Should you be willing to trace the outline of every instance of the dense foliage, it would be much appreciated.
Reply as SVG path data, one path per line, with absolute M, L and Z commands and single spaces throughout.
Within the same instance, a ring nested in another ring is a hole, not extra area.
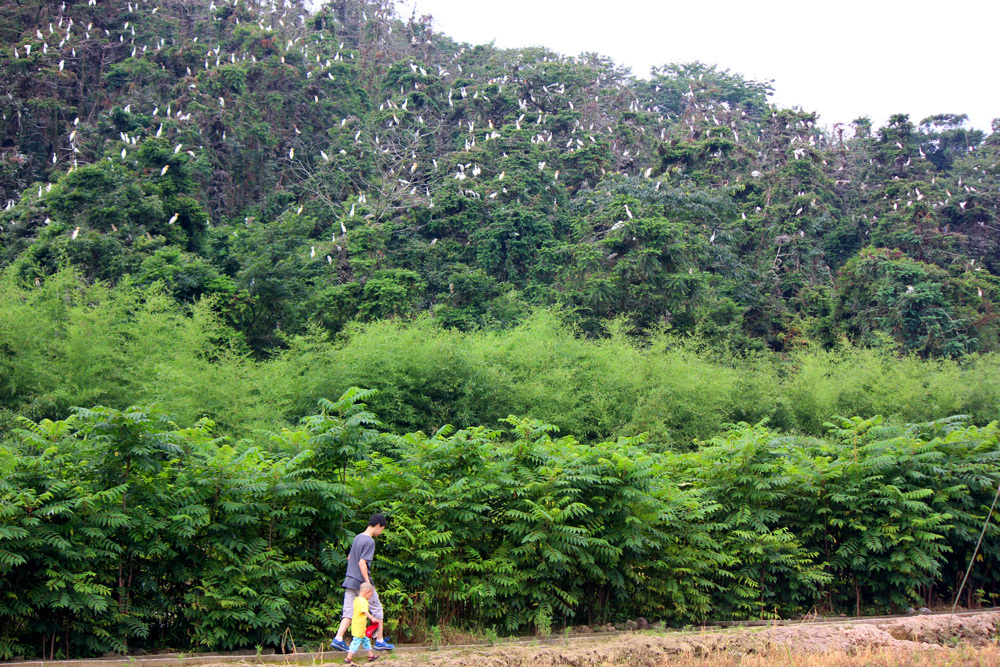
M 700 63 L 666 64 L 641 79 L 597 53 L 568 57 L 539 48 L 509 50 L 460 44 L 434 31 L 430 17 L 398 18 L 390 0 L 335 0 L 310 13 L 299 0 L 68 1 L 0 0 L 0 201 L 0 265 L 29 285 L 43 284 L 61 267 L 74 266 L 89 280 L 162 286 L 186 303 L 214 294 L 214 307 L 257 355 L 267 356 L 313 324 L 337 333 L 350 323 L 427 312 L 447 327 L 465 330 L 508 328 L 537 306 L 558 306 L 586 335 L 601 336 L 605 319 L 621 317 L 631 331 L 696 333 L 739 349 L 790 350 L 801 344 L 835 345 L 844 337 L 864 345 L 891 339 L 898 349 L 925 357 L 955 357 L 999 347 L 996 309 L 1000 136 L 969 128 L 962 114 L 941 113 L 916 123 L 899 114 L 879 129 L 862 117 L 851 127 L 822 128 L 816 114 L 770 105 L 770 85 Z
M 0 0 L 0 656 L 76 656 L 159 648 L 284 648 L 321 639 L 337 621 L 345 546 L 372 510 L 391 512 L 375 571 L 396 632 L 413 639 L 434 623 L 517 631 L 640 615 L 676 623 L 828 611 L 880 611 L 947 599 L 955 593 L 998 480 L 1000 174 L 1000 123 L 987 135 L 957 113 L 824 128 L 816 114 L 770 104 L 771 86 L 703 63 L 664 64 L 642 79 L 601 55 L 464 45 L 436 32 L 429 17 L 399 18 L 390 0 L 334 0 L 309 13 L 300 0 L 65 0 Z M 1000 594 L 1000 531 L 992 524 L 964 603 L 994 602 Z
M 339 588 L 348 540 L 373 510 L 393 516 L 373 570 L 396 632 L 413 638 L 434 622 L 512 631 L 641 615 L 674 623 L 803 613 L 812 609 L 866 611 L 896 609 L 953 596 L 999 481 L 1000 431 L 995 423 L 981 429 L 953 419 L 893 428 L 872 420 L 835 418 L 825 439 L 792 438 L 746 423 L 686 454 L 655 453 L 639 438 L 584 445 L 537 420 L 509 418 L 503 430 L 443 428 L 432 434 L 386 435 L 364 403 L 374 392 L 351 389 L 336 402 L 320 401 L 321 413 L 271 435 L 268 448 L 238 446 L 214 434 L 209 420 L 181 429 L 155 407 L 77 409 L 66 421 L 23 422 L 14 446 L 0 452 L 0 659 L 20 655 L 74 656 L 168 646 L 185 649 L 304 645 L 328 635 L 339 619 Z M 967 603 L 995 601 L 1000 594 L 1000 527 L 994 521 L 976 564 Z
M 207 300 L 186 308 L 161 291 L 123 286 L 111 289 L 67 272 L 53 275 L 41 287 L 23 286 L 12 276 L 0 282 L 0 441 L 22 415 L 34 420 L 64 418 L 73 406 L 102 405 L 122 409 L 134 403 L 156 402 L 183 424 L 209 417 L 221 434 L 266 445 L 266 432 L 290 426 L 314 411 L 317 397 L 336 395 L 352 384 L 380 390 L 370 402 L 392 432 L 434 431 L 447 424 L 495 426 L 510 414 L 542 419 L 588 443 L 647 433 L 656 446 L 684 450 L 725 431 L 727 423 L 768 421 L 771 428 L 822 437 L 830 414 L 883 415 L 895 424 L 926 421 L 961 413 L 980 426 L 996 419 L 1000 395 L 1000 358 L 972 353 L 961 360 L 898 357 L 890 344 L 870 349 L 845 343 L 832 350 L 806 346 L 779 356 L 768 353 L 734 353 L 723 345 L 661 333 L 645 337 L 630 336 L 627 322 L 608 323 L 609 336 L 596 340 L 583 337 L 557 313 L 542 311 L 526 316 L 519 325 L 500 331 L 459 332 L 430 317 L 353 325 L 333 339 L 320 327 L 287 339 L 287 348 L 267 360 L 255 360 Z

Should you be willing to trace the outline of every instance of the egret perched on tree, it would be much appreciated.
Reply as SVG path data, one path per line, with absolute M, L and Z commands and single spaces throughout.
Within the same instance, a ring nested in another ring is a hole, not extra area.
M 169 165 L 164 165 L 160 172 L 160 176 L 164 176 L 167 172 L 169 168 Z
M 173 225 L 178 219 L 180 214 L 175 212 L 168 222 L 169 225 Z

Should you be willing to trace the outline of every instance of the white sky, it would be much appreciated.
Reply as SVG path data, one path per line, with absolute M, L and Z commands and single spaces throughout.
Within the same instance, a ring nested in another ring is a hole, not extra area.
M 893 113 L 909 113 L 914 124 L 935 113 L 967 113 L 973 126 L 989 132 L 991 119 L 1000 115 L 1000 0 L 969 0 L 951 3 L 920 0 L 757 0 L 617 0 L 606 2 L 583 0 L 398 0 L 399 15 L 407 17 L 415 4 L 419 15 L 432 14 L 435 28 L 459 41 L 480 44 L 494 41 L 498 47 L 544 46 L 568 56 L 595 51 L 631 68 L 634 75 L 646 77 L 652 65 L 700 60 L 757 80 L 774 80 L 774 103 L 820 112 L 820 123 L 847 122 L 866 114 L 879 126 Z

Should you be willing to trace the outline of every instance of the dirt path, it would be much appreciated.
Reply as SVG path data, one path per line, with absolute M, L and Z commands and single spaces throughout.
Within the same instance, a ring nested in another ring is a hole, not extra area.
M 935 651 L 950 651 L 951 646 L 974 647 L 995 646 L 1000 632 L 1000 611 L 970 616 L 939 616 L 893 619 L 880 623 L 857 623 L 787 626 L 685 634 L 658 634 L 651 632 L 627 634 L 579 643 L 572 641 L 542 646 L 505 646 L 488 648 L 399 653 L 386 661 L 395 667 L 560 667 L 593 667 L 622 664 L 638 667 L 655 667 L 690 657 L 765 655 L 776 652 L 787 654 L 841 654 L 849 656 L 880 651 L 894 654 Z
M 444 647 L 437 652 L 421 646 L 404 646 L 394 652 L 380 655 L 380 662 L 395 667 L 605 667 L 627 664 L 631 667 L 827 667 L 886 665 L 909 667 L 965 666 L 1000 667 L 1000 610 L 960 614 L 847 620 L 840 622 L 804 622 L 768 627 L 709 629 L 698 631 L 656 631 L 584 634 L 546 642 L 522 641 L 495 646 Z M 240 656 L 184 654 L 42 662 L 7 663 L 7 667 L 221 667 L 320 666 L 343 664 L 344 654 L 337 652 L 284 655 Z M 363 653 L 358 664 L 365 664 Z

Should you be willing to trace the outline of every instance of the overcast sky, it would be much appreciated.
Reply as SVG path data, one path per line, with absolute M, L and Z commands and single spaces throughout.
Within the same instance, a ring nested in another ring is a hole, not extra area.
M 878 126 L 894 113 L 908 113 L 914 122 L 936 113 L 967 113 L 973 126 L 989 131 L 991 119 L 1000 115 L 1000 0 L 931 3 L 918 0 L 834 0 L 829 2 L 773 0 L 616 0 L 602 3 L 588 0 L 399 0 L 399 14 L 408 16 L 412 7 L 435 18 L 435 28 L 459 41 L 477 44 L 494 41 L 498 47 L 544 46 L 569 56 L 593 50 L 631 68 L 634 75 L 646 77 L 652 65 L 699 60 L 760 80 L 774 80 L 774 103 L 820 112 L 822 123 L 848 122 L 861 115 L 869 115 Z

